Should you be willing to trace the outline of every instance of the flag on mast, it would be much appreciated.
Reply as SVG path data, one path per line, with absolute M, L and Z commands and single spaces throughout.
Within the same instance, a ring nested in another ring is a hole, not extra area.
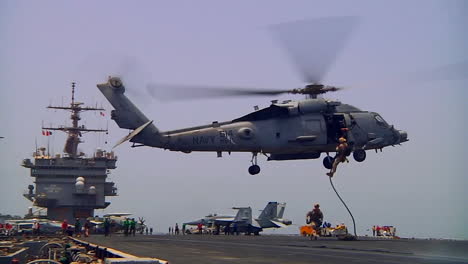
M 50 131 L 44 131 L 43 129 L 42 134 L 42 135 L 47 136 L 53 135 L 52 134 L 52 132 Z

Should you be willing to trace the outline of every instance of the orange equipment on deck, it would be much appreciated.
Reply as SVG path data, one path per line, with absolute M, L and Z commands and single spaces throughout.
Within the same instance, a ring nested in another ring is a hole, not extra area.
M 300 227 L 300 234 L 303 236 L 316 236 L 318 235 L 317 232 L 312 225 L 305 225 Z

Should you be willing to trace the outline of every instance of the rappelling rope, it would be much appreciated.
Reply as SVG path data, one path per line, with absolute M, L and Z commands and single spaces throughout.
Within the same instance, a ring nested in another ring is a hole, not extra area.
M 355 221 L 353 216 L 351 212 L 346 204 L 342 198 L 341 198 L 333 184 L 332 179 L 332 177 L 329 177 L 330 183 L 333 189 L 338 197 L 345 207 L 349 213 L 351 217 L 353 222 L 354 232 L 355 237 L 357 238 L 357 235 Z

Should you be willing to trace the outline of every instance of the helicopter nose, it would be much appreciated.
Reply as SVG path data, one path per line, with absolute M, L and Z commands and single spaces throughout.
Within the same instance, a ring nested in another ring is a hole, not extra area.
M 408 137 L 407 139 L 408 136 L 406 131 L 400 130 L 398 131 L 399 135 L 399 143 L 402 143 L 408 141 Z

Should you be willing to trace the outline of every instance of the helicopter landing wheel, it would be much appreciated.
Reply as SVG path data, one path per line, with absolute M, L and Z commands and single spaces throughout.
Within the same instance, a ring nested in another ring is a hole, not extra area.
M 333 164 L 334 160 L 334 158 L 330 156 L 326 156 L 323 160 L 323 164 L 326 169 L 332 169 Z
M 358 149 L 353 152 L 353 158 L 358 162 L 363 162 L 366 158 L 366 154 L 365 150 L 361 149 Z
M 257 165 L 257 154 L 259 153 L 253 152 L 251 161 L 252 165 L 250 166 L 248 170 L 251 175 L 255 175 L 259 173 L 260 173 L 260 166 Z
M 259 166 L 257 165 L 251 165 L 248 169 L 248 170 L 251 175 L 255 175 L 261 172 L 259 171 L 261 170 Z

